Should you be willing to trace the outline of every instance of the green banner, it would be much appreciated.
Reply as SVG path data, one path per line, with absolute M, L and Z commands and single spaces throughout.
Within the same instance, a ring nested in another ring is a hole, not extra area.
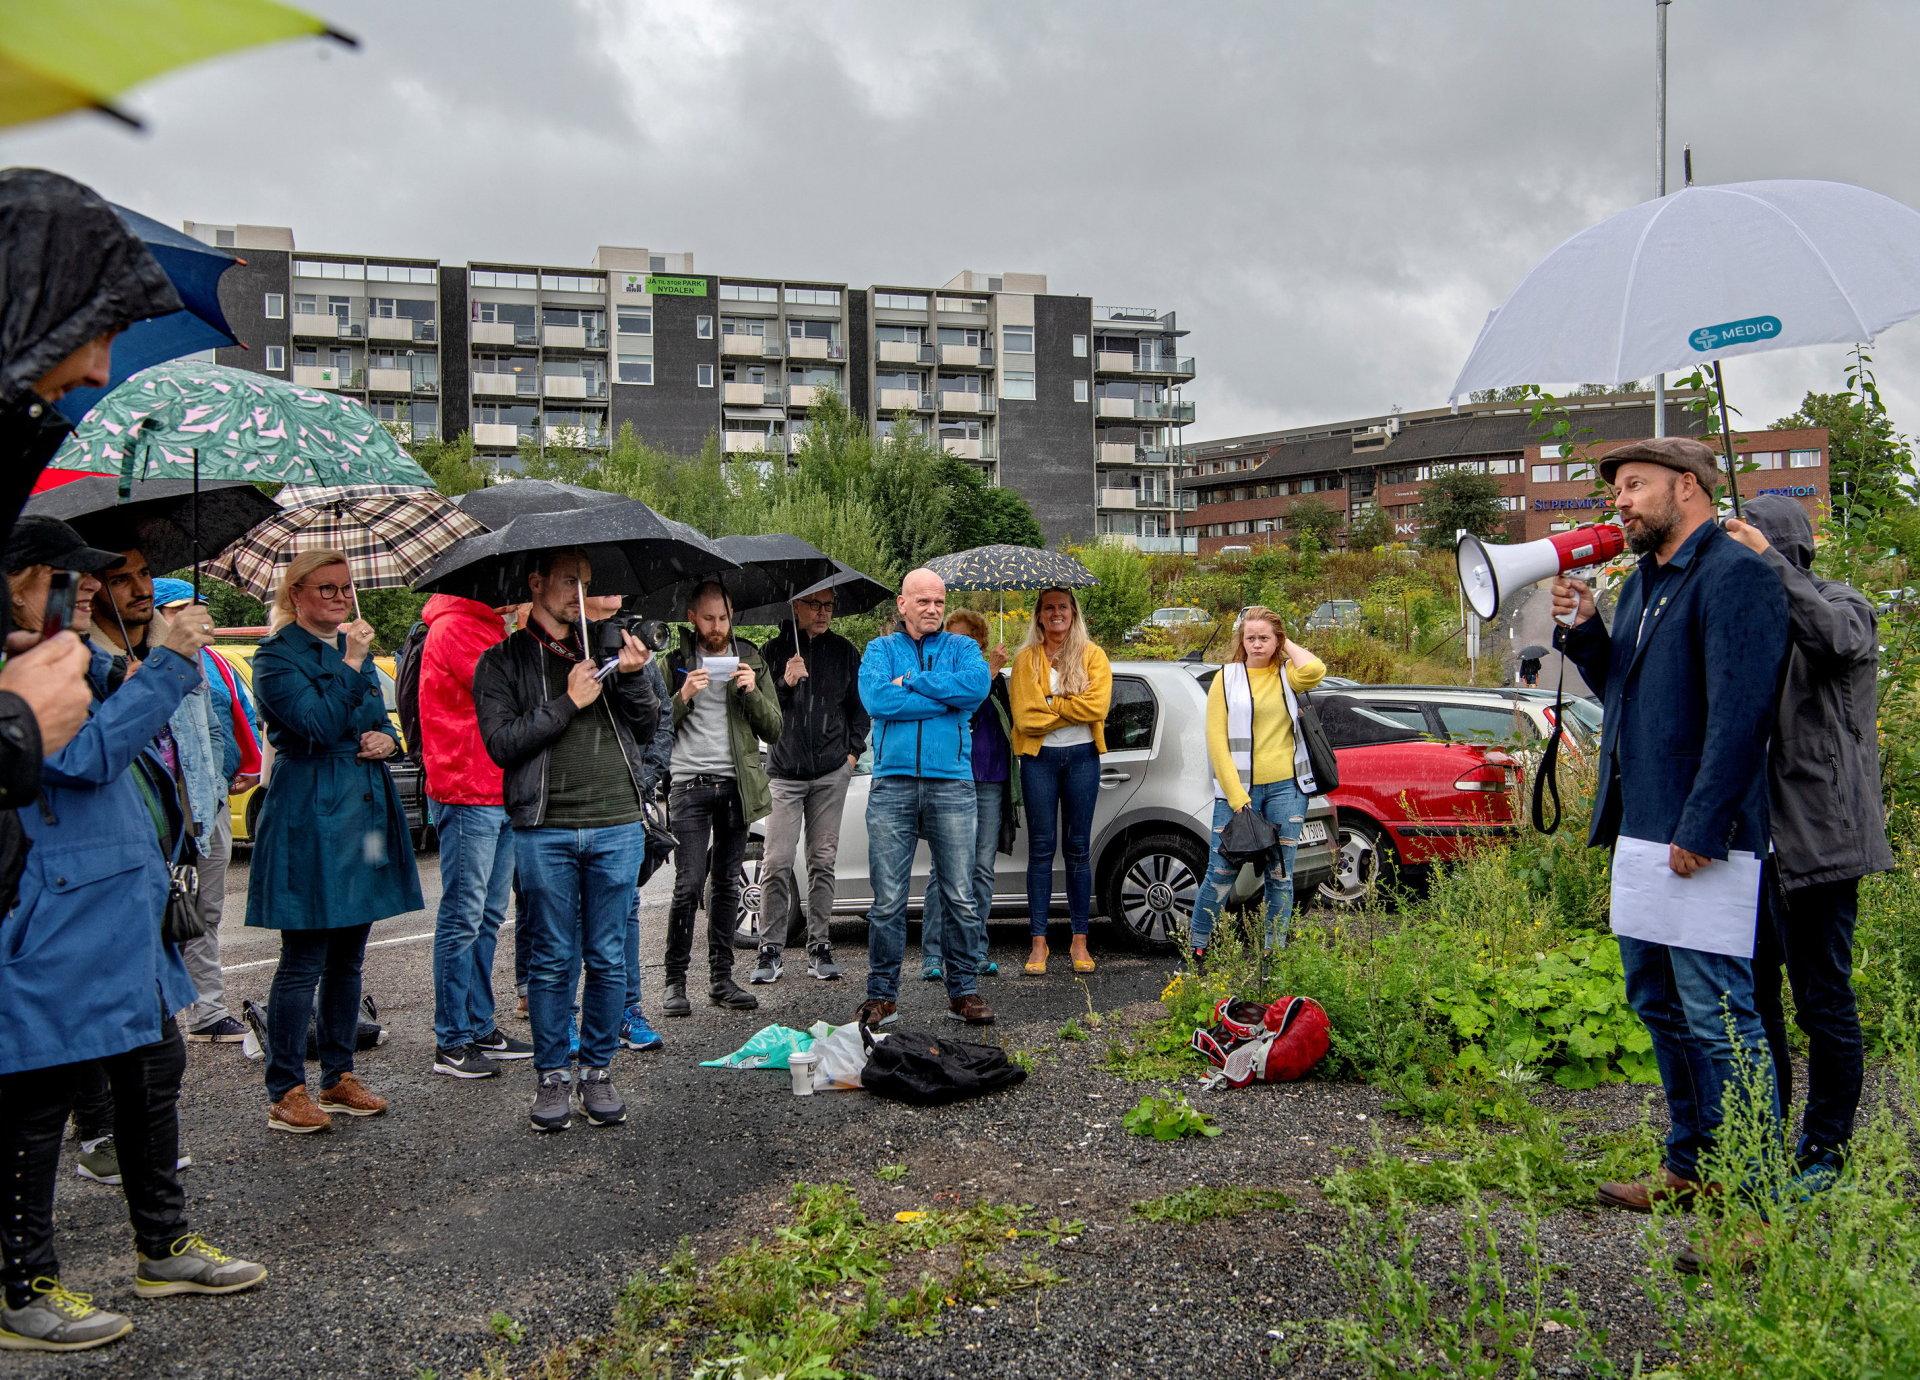
M 706 297 L 708 293 L 708 281 L 705 277 L 650 274 L 645 278 L 645 289 L 648 294 L 690 297 Z

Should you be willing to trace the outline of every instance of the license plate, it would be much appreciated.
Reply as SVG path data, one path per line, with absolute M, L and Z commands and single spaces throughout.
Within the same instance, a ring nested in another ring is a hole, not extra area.
M 1322 844 L 1327 842 L 1329 838 L 1328 826 L 1324 822 L 1312 821 L 1303 823 L 1301 840 L 1302 844 Z

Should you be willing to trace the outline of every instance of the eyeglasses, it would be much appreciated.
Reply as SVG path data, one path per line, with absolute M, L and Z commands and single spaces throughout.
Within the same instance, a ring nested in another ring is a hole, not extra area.
M 797 605 L 817 612 L 832 614 L 837 604 L 831 599 L 796 600 Z
M 353 592 L 354 586 L 351 582 L 343 584 L 324 583 L 315 585 L 305 585 L 301 587 L 310 589 L 325 601 L 349 596 Z

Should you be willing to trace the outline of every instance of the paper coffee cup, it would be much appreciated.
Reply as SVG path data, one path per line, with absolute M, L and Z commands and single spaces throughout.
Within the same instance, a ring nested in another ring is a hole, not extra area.
M 789 1070 L 792 1083 L 792 1093 L 797 1096 L 811 1096 L 814 1092 L 812 1076 L 817 1057 L 809 1051 L 792 1053 L 789 1057 Z

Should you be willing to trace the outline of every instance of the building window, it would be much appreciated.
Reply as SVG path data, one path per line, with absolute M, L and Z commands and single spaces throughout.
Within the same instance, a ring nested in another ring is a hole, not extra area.
M 714 365 L 703 363 L 696 366 L 696 383 L 699 388 L 712 388 L 714 384 Z
M 1089 399 L 1089 382 L 1085 379 L 1074 379 L 1073 383 L 1074 399 L 1075 403 L 1087 403 Z
M 1536 464 L 1531 467 L 1531 481 L 1535 483 L 1546 483 L 1559 482 L 1560 476 L 1560 466 L 1553 464 Z
M 662 273 L 666 271 L 667 265 L 666 255 L 649 255 L 649 271 L 655 273 Z
M 623 383 L 649 385 L 653 383 L 653 360 L 640 356 L 623 354 L 618 357 L 618 380 Z
M 303 293 L 294 295 L 294 310 L 296 314 L 307 315 L 313 315 L 318 314 L 318 299 L 316 294 Z
M 285 368 L 285 350 L 283 346 L 275 345 L 269 345 L 264 348 L 266 371 L 275 372 L 283 372 Z
M 1752 452 L 1745 457 L 1756 469 L 1765 470 L 1776 470 L 1782 468 L 1784 459 L 1783 452 Z
M 743 284 L 722 282 L 719 286 L 717 295 L 722 300 L 727 300 L 774 303 L 778 301 L 779 293 L 775 287 L 768 285 Z
M 1515 475 L 1521 472 L 1521 461 L 1515 458 L 1489 460 L 1486 467 L 1487 473 L 1494 474 Z
M 841 298 L 838 289 L 825 288 L 787 287 L 783 293 L 788 304 L 808 305 L 839 306 Z
M 1032 400 L 1035 396 L 1035 374 L 1030 371 L 1010 371 L 1005 372 L 1002 395 L 1005 400 Z
M 1581 481 L 1590 481 L 1593 477 L 1593 464 L 1584 462 L 1569 462 L 1565 468 L 1565 477 L 1568 482 Z
M 263 312 L 265 319 L 276 320 L 285 318 L 285 296 L 280 293 L 266 293 L 264 297 Z
M 1819 468 L 1823 462 L 1822 452 L 1818 450 L 1794 450 L 1789 453 L 1790 467 L 1796 469 Z
M 551 291 L 602 294 L 605 290 L 604 278 L 557 274 L 542 274 L 539 279 L 541 288 Z
M 1544 460 L 1555 460 L 1563 458 L 1564 452 L 1564 444 L 1550 444 L 1539 447 L 1540 458 Z
M 1077 358 L 1086 358 L 1088 351 L 1088 335 L 1075 333 L 1072 337 L 1072 355 Z
M 651 335 L 653 328 L 652 311 L 646 308 L 624 307 L 617 311 L 617 329 L 621 334 Z
M 232 229 L 215 229 L 215 247 L 228 248 L 236 247 L 236 232 Z
M 927 310 L 928 300 L 924 294 L 915 294 L 876 292 L 874 296 L 874 303 L 877 308 L 923 311 Z
M 698 315 L 696 319 L 696 336 L 700 339 L 711 339 L 713 335 L 713 317 L 709 315 Z
M 1003 348 L 1006 352 L 1030 354 L 1034 352 L 1034 328 L 1029 326 L 1023 327 L 1008 326 L 1002 328 L 1002 338 Z

